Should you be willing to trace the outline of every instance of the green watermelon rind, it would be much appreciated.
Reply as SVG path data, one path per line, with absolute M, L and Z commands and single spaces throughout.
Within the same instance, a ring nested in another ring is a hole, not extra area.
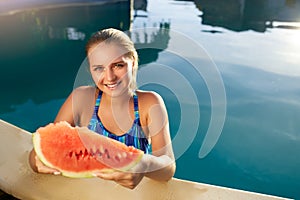
M 132 162 L 124 167 L 117 169 L 108 168 L 99 170 L 88 171 L 80 172 L 73 172 L 64 170 L 52 165 L 44 156 L 41 150 L 40 137 L 39 133 L 37 132 L 36 132 L 32 134 L 32 136 L 33 146 L 37 156 L 44 165 L 46 166 L 57 170 L 60 171 L 63 176 L 73 178 L 90 178 L 95 177 L 95 173 L 97 172 L 112 173 L 115 171 L 127 171 L 132 168 L 138 163 L 139 163 L 142 158 L 144 154 L 141 150 L 141 152 L 139 156 Z
M 39 136 L 38 132 L 34 132 L 36 133 L 33 133 L 32 137 L 33 141 L 33 145 L 35 152 L 37 156 L 43 164 L 44 164 L 48 167 L 53 168 L 55 167 L 49 162 L 47 160 L 43 155 L 42 150 L 41 152 L 40 138 L 40 134 Z

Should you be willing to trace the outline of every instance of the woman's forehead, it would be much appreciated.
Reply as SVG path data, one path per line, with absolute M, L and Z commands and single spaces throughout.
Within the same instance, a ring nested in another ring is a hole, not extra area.
M 111 43 L 107 44 L 103 42 L 99 44 L 94 46 L 89 50 L 88 55 L 90 62 L 100 62 L 104 64 L 110 63 L 115 61 L 118 60 L 123 60 L 124 54 L 129 53 L 126 50 L 118 45 Z
M 89 51 L 88 54 L 93 54 L 97 53 L 106 54 L 110 54 L 114 55 L 115 54 L 119 54 L 120 56 L 126 53 L 127 53 L 125 48 L 124 48 L 120 45 L 113 43 L 108 43 L 102 42 L 100 43 L 92 46 Z

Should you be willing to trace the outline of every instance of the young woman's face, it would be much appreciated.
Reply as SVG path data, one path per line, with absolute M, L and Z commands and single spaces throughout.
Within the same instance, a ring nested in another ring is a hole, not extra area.
M 88 53 L 89 64 L 90 66 L 90 71 L 93 79 L 98 88 L 110 96 L 119 96 L 125 92 L 129 93 L 129 85 L 132 79 L 133 61 L 134 60 L 127 57 L 123 55 L 128 52 L 114 44 L 108 44 L 102 43 L 98 45 L 91 48 Z

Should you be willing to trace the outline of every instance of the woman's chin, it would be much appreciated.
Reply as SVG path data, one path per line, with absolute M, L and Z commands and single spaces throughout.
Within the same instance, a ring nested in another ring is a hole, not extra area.
M 103 90 L 103 92 L 112 97 L 117 97 L 121 96 L 125 94 L 128 94 L 129 92 L 128 88 L 124 88 L 117 86 L 119 87 L 113 88 L 108 88 L 106 87 L 104 92 Z

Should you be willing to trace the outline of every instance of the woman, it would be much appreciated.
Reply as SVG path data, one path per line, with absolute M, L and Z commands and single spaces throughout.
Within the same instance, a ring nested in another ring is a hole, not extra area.
M 62 121 L 66 121 L 75 126 L 85 126 L 94 131 L 125 143 L 126 145 L 136 147 L 146 152 L 140 163 L 130 172 L 96 173 L 95 176 L 107 180 L 112 180 L 121 185 L 128 188 L 135 188 L 144 176 L 160 181 L 166 181 L 173 177 L 175 170 L 175 162 L 171 143 L 167 113 L 163 100 L 159 95 L 153 92 L 136 90 L 136 79 L 138 64 L 138 56 L 133 43 L 127 35 L 120 31 L 115 29 L 105 29 L 94 34 L 87 43 L 86 50 L 89 65 L 89 69 L 94 82 L 96 86 L 83 86 L 74 90 L 62 106 L 56 117 L 55 122 Z M 30 162 L 34 171 L 44 173 L 49 173 L 60 174 L 57 170 L 46 167 L 40 161 L 33 150 L 30 157 Z

